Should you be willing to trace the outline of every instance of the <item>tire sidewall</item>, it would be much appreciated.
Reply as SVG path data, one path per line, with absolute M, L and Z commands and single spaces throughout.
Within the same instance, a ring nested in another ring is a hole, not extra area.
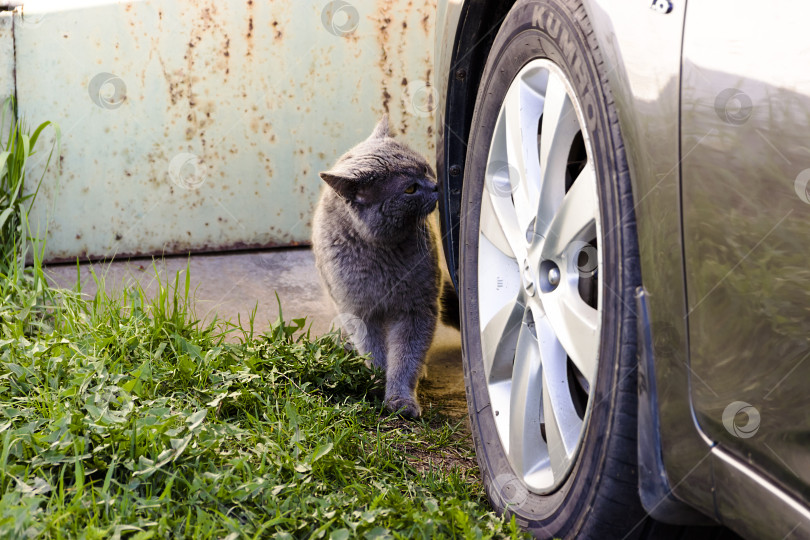
M 600 76 L 598 61 L 583 27 L 584 11 L 581 6 L 570 8 L 568 2 L 519 0 L 506 17 L 492 47 L 480 84 L 471 128 L 462 198 L 460 288 L 462 292 L 462 334 L 465 375 L 474 442 L 487 493 L 496 509 L 516 518 L 519 524 L 540 533 L 577 532 L 599 488 L 616 417 L 618 392 L 631 384 L 635 392 L 635 378 L 628 382 L 621 368 L 635 363 L 634 336 L 626 336 L 628 315 L 624 313 L 628 288 L 622 272 L 629 271 L 623 257 L 619 207 L 617 162 L 618 134 L 613 131 L 607 89 Z M 529 492 L 515 475 L 502 448 L 489 405 L 489 396 L 482 362 L 477 281 L 480 208 L 484 185 L 484 173 L 497 116 L 507 90 L 522 67 L 535 58 L 548 58 L 566 74 L 580 101 L 590 141 L 597 180 L 602 232 L 602 333 L 596 384 L 592 392 L 592 407 L 577 459 L 566 481 L 553 493 L 542 496 Z

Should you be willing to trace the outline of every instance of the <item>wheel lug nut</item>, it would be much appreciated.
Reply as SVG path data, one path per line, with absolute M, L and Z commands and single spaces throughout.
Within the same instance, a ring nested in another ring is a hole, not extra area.
M 548 275 L 548 281 L 551 286 L 555 287 L 559 284 L 560 280 L 560 270 L 556 267 L 554 267 L 549 270 Z
M 555 290 L 561 281 L 561 273 L 559 268 L 554 261 L 548 259 L 541 261 L 539 269 L 539 276 L 540 288 L 543 293 L 549 293 Z

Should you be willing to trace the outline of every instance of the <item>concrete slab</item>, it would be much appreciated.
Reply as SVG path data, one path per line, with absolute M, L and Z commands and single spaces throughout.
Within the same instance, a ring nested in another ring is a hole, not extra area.
M 265 330 L 278 316 L 277 294 L 280 301 L 285 320 L 306 316 L 314 336 L 322 334 L 334 327 L 337 313 L 331 300 L 322 288 L 314 264 L 314 257 L 309 249 L 297 248 L 217 254 L 199 254 L 186 257 L 171 257 L 82 264 L 77 274 L 76 265 L 49 265 L 45 272 L 56 286 L 73 289 L 80 278 L 83 293 L 92 299 L 98 290 L 93 272 L 102 279 L 108 293 L 118 292 L 139 282 L 149 296 L 156 294 L 158 279 L 165 281 L 180 273 L 180 283 L 184 282 L 186 269 L 190 270 L 190 284 L 195 296 L 194 313 L 203 321 L 217 319 L 246 326 L 251 311 L 256 310 L 254 327 L 257 332 Z M 455 329 L 440 325 L 428 356 L 428 376 L 420 385 L 419 394 L 424 409 L 438 406 L 446 415 L 463 420 L 467 413 L 461 362 L 460 333 Z

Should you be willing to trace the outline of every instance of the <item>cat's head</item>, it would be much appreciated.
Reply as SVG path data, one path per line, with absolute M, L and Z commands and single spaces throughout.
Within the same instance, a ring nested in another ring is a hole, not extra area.
M 373 236 L 395 238 L 412 231 L 434 210 L 438 197 L 435 174 L 425 159 L 406 145 L 392 138 L 386 114 L 377 125 L 371 135 L 340 158 L 331 170 L 320 173 L 320 177 L 341 197 L 357 223 L 364 228 L 366 233 Z

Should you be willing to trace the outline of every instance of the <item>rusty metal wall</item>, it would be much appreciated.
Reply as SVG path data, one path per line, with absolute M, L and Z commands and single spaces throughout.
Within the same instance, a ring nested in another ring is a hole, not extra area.
M 13 16 L 11 12 L 0 12 L 0 105 L 4 104 L 6 99 L 13 94 L 14 88 L 14 53 L 13 30 Z M 0 139 L 4 144 L 8 133 L 9 123 L 14 120 L 8 114 L 4 120 L 2 117 L 2 112 L 0 112 Z
M 47 230 L 47 259 L 55 260 L 198 251 L 299 244 L 309 241 L 312 212 L 321 186 L 317 173 L 368 134 L 381 114 L 389 111 L 394 129 L 423 153 L 433 152 L 432 115 L 435 92 L 430 88 L 435 0 L 268 1 L 158 0 L 127 2 L 85 1 L 86 7 L 68 7 L 76 2 L 31 0 L 14 17 L 16 88 L 20 112 L 33 124 L 52 119 L 62 126 L 62 149 L 58 175 L 49 173 L 34 211 L 35 225 Z M 4 43 L 0 22 L 0 51 Z

